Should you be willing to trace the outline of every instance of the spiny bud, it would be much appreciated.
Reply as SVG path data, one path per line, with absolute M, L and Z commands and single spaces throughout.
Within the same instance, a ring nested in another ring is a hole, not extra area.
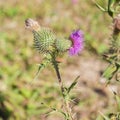
M 37 50 L 41 53 L 45 53 L 50 52 L 53 50 L 53 46 L 56 38 L 54 34 L 50 29 L 46 28 L 41 28 L 37 21 L 36 21 L 32 19 L 27 19 L 25 22 L 26 28 L 33 32 L 34 40 L 34 45 Z
M 33 31 L 34 39 L 34 45 L 37 50 L 41 53 L 45 53 L 50 52 L 53 50 L 54 43 L 56 38 L 53 32 L 49 29 L 45 28 L 41 28 L 41 30 L 37 31 Z
M 68 50 L 68 48 L 69 50 L 72 44 L 72 42 L 71 41 L 67 39 L 62 38 L 60 39 L 56 39 L 55 44 L 56 47 L 59 52 L 64 52 Z

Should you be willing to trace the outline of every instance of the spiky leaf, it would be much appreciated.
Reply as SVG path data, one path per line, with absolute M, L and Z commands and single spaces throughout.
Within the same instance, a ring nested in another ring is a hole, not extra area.
M 70 93 L 70 92 L 74 87 L 77 83 L 77 79 L 78 80 L 80 76 L 78 76 L 72 83 L 69 87 L 68 89 L 68 93 Z
M 110 81 L 108 81 L 109 83 L 114 74 L 117 70 L 117 69 L 116 65 L 112 64 L 110 64 L 105 71 L 104 70 L 103 77 L 104 77 L 108 80 Z
M 39 64 L 38 70 L 35 77 L 36 79 L 38 76 L 40 71 L 44 69 L 50 62 L 51 64 L 51 57 L 48 53 L 44 59 L 43 59 L 42 63 Z
M 112 18 L 113 16 L 113 11 L 111 7 L 112 7 L 112 6 L 115 1 L 116 0 L 108 0 L 108 13 Z

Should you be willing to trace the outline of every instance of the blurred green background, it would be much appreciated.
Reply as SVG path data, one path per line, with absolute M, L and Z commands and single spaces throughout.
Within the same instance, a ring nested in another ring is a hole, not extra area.
M 112 91 L 109 87 L 105 87 L 105 80 L 101 76 L 101 74 L 107 65 L 106 61 L 103 61 L 101 56 L 108 48 L 109 44 L 109 37 L 111 33 L 112 19 L 108 15 L 103 13 L 94 5 L 92 1 L 88 0 L 80 0 L 76 3 L 72 2 L 72 0 L 5 0 L 0 0 L 0 120 L 52 120 L 54 119 L 59 120 L 63 120 L 63 117 L 59 114 L 43 114 L 50 111 L 50 109 L 44 105 L 40 104 L 43 102 L 47 103 L 49 106 L 53 106 L 57 108 L 61 108 L 61 96 L 59 87 L 56 75 L 53 68 L 50 66 L 41 72 L 37 80 L 34 80 L 34 78 L 38 68 L 38 64 L 42 61 L 42 55 L 36 52 L 33 47 L 33 38 L 32 33 L 25 29 L 25 19 L 30 18 L 37 20 L 41 26 L 50 27 L 58 36 L 61 35 L 64 37 L 69 37 L 69 34 L 75 29 L 80 29 L 84 32 L 85 40 L 85 45 L 83 52 L 78 56 L 72 57 L 68 55 L 64 56 L 63 62 L 60 67 L 60 70 L 65 84 L 68 85 L 79 75 L 81 76 L 78 84 L 76 88 L 73 92 L 72 97 L 75 98 L 75 103 L 73 103 L 73 110 L 76 114 L 77 118 L 81 120 L 103 120 L 100 113 L 106 114 L 110 112 L 117 111 L 117 106 Z M 114 82 L 110 86 L 113 90 L 118 90 L 118 88 Z M 104 6 L 106 3 L 106 1 L 99 3 Z

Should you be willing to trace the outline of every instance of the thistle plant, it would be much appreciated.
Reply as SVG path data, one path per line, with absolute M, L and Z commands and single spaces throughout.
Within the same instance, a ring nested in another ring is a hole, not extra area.
M 65 120 L 75 120 L 73 116 L 73 114 L 70 105 L 70 93 L 71 91 L 77 83 L 79 76 L 73 81 L 69 87 L 66 87 L 63 83 L 59 70 L 59 63 L 56 58 L 60 55 L 66 53 L 64 52 L 69 52 L 69 55 L 77 55 L 83 48 L 83 32 L 80 30 L 76 30 L 71 33 L 68 39 L 66 39 L 62 37 L 58 38 L 55 34 L 51 29 L 41 27 L 38 23 L 38 22 L 32 19 L 28 19 L 25 21 L 26 27 L 26 28 L 32 32 L 33 33 L 34 41 L 34 46 L 39 53 L 44 55 L 44 57 L 42 61 L 39 66 L 37 74 L 38 75 L 41 70 L 45 68 L 48 64 L 52 64 L 56 72 L 56 73 L 60 87 L 62 95 L 64 102 L 63 104 L 64 108 L 63 110 L 59 110 L 55 108 L 51 110 L 57 111 L 63 114 L 65 118 Z
M 113 20 L 113 31 L 112 35 L 110 39 L 110 48 L 108 52 L 105 56 L 106 59 L 109 63 L 109 65 L 105 71 L 103 75 L 103 76 L 107 78 L 108 82 L 109 83 L 112 78 L 115 77 L 115 78 L 118 82 L 120 78 L 119 79 L 120 67 L 120 27 L 119 29 L 120 25 L 120 14 L 116 16 Z
M 112 19 L 113 23 L 113 27 L 112 32 L 110 39 L 110 47 L 107 53 L 105 54 L 104 55 L 105 59 L 109 62 L 109 64 L 105 71 L 104 70 L 103 76 L 107 79 L 107 83 L 109 83 L 113 77 L 118 81 L 120 80 L 120 75 L 119 77 L 120 69 L 120 13 L 119 15 L 120 9 L 120 1 L 118 0 L 107 0 L 108 2 L 107 1 L 107 6 L 108 7 L 104 8 L 102 6 L 95 2 L 96 6 L 102 11 L 106 13 L 108 13 L 108 14 Z
M 108 51 L 104 55 L 105 59 L 107 60 L 109 64 L 105 71 L 104 70 L 103 77 L 105 77 L 107 80 L 107 84 L 110 83 L 111 79 L 113 79 L 113 78 L 118 81 L 120 81 L 120 0 L 107 0 L 108 2 L 107 1 L 107 6 L 108 7 L 104 8 L 100 5 L 94 1 L 95 5 L 102 11 L 107 13 L 112 19 L 113 25 L 112 33 L 110 39 L 109 38 L 110 42 L 110 47 Z M 109 116 L 110 117 L 104 116 L 103 116 L 105 120 L 120 120 L 120 97 L 117 93 L 113 91 L 114 94 L 116 99 L 117 106 L 118 112 L 114 113 L 110 113 Z

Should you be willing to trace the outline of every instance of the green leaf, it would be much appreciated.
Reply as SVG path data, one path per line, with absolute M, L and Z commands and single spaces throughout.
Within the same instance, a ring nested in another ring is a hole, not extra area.
M 114 3 L 116 0 L 108 0 L 108 13 L 112 18 L 113 16 L 113 14 L 114 12 L 111 7 L 112 7 Z
M 27 98 L 30 98 L 31 96 L 31 91 L 25 88 L 22 88 L 20 91 L 23 96 Z
M 101 11 L 105 12 L 108 11 L 96 2 L 94 1 L 95 4 Z
M 104 119 L 105 120 L 111 120 L 101 112 L 99 112 Z
M 113 64 L 110 64 L 106 69 L 103 74 L 103 78 L 104 76 L 108 81 L 109 79 L 108 84 L 117 70 L 117 66 Z
M 41 64 L 39 64 L 38 70 L 36 74 L 34 79 L 36 79 L 38 76 L 41 70 L 43 70 L 51 61 L 51 56 L 48 54 L 47 53 Z
M 78 80 L 80 76 L 77 76 L 77 77 L 69 87 L 68 89 L 68 93 L 70 93 L 70 92 L 74 87 L 77 83 L 77 79 Z
M 120 110 L 120 95 L 119 97 L 115 91 L 114 93 L 116 100 L 118 106 L 117 107 L 119 112 Z

